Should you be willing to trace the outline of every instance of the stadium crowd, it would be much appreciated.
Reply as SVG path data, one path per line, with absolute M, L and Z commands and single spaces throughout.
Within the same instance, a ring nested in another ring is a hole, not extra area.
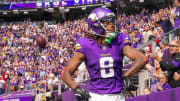
M 56 89 L 61 79 L 61 73 L 64 67 L 72 56 L 73 56 L 74 48 L 73 48 L 77 40 L 84 36 L 85 33 L 88 32 L 88 26 L 85 18 L 80 19 L 71 21 L 69 19 L 62 24 L 59 23 L 54 25 L 50 25 L 46 22 L 42 22 L 39 24 L 35 22 L 26 21 L 17 24 L 13 23 L 9 24 L 2 24 L 0 27 L 0 90 L 0 94 L 7 92 L 20 91 L 25 90 L 36 89 L 46 89 L 51 90 Z M 151 13 L 147 10 L 143 9 L 141 13 L 133 15 L 128 15 L 122 14 L 117 17 L 117 24 L 119 32 L 124 33 L 128 35 L 131 42 L 132 47 L 137 48 L 138 46 L 148 42 L 150 36 L 155 36 L 157 45 L 156 52 L 155 54 L 161 54 L 164 49 L 162 45 L 166 45 L 168 49 L 169 41 L 167 38 L 169 36 L 162 36 L 166 33 L 174 29 L 174 16 L 173 14 L 175 10 L 174 8 L 165 8 L 158 11 L 154 11 Z M 167 83 L 167 75 L 162 71 L 158 62 L 155 61 L 151 55 L 152 51 L 152 47 L 148 45 L 143 51 L 149 58 L 149 65 L 145 67 L 151 72 L 154 79 L 152 83 L 156 85 L 155 88 L 151 89 L 153 93 L 161 90 L 165 90 L 171 88 L 170 86 L 164 88 L 163 85 Z M 42 49 L 39 48 L 36 43 L 36 35 L 42 35 L 46 39 L 47 43 L 46 48 Z M 177 71 L 175 76 L 179 76 Z
M 74 46 L 75 41 L 82 36 L 83 30 L 86 30 L 86 23 L 82 18 L 81 20 L 77 20 L 73 22 L 68 21 L 63 24 L 64 25 L 59 24 L 50 26 L 49 27 L 47 23 L 45 23 L 38 25 L 34 22 L 29 22 L 19 24 L 1 25 L 1 36 L 1 53 L 0 57 L 1 61 L 1 70 L 0 70 L 3 78 L 5 82 L 10 82 L 11 87 L 14 92 L 14 88 L 30 89 L 30 84 L 40 83 L 38 85 L 42 85 L 42 89 L 46 84 L 51 86 L 52 82 L 55 86 L 60 79 L 60 75 L 62 67 L 63 67 L 72 55 L 73 50 L 70 49 Z M 47 47 L 44 49 L 38 49 L 38 47 L 35 40 L 37 34 L 39 34 L 45 37 L 47 41 Z M 2 82 L 0 89 L 4 89 Z M 5 87 L 6 91 L 8 88 L 6 85 Z M 34 89 L 37 86 L 33 86 Z M 18 86 L 20 87 L 15 87 Z M 22 89 L 17 89 L 20 90 Z

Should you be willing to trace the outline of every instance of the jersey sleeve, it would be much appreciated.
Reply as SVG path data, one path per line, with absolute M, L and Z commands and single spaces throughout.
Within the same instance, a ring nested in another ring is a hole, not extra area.
M 82 39 L 78 40 L 75 46 L 75 52 L 80 52 L 84 54 L 85 54 L 85 48 L 84 43 Z
M 120 43 L 122 48 L 127 45 L 130 45 L 130 41 L 131 43 L 130 38 L 129 36 L 128 38 L 128 35 L 121 33 L 119 33 L 117 37 L 118 39 L 119 44 Z

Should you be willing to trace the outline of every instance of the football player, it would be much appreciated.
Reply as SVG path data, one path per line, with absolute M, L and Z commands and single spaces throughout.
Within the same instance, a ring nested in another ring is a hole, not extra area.
M 115 22 L 116 18 L 114 13 L 110 10 L 106 8 L 101 7 L 95 9 L 89 14 L 88 19 L 88 26 L 90 30 L 90 33 L 86 33 L 85 38 L 79 39 L 76 46 L 76 51 L 74 55 L 71 60 L 66 67 L 62 78 L 67 85 L 71 88 L 73 89 L 75 95 L 78 100 L 101 101 L 125 101 L 125 97 L 122 93 L 123 85 L 123 78 L 127 79 L 127 77 L 132 75 L 134 74 L 144 66 L 147 61 L 147 57 L 137 50 L 131 47 L 130 47 L 128 38 L 126 38 L 126 35 L 121 33 L 116 32 Z M 77 85 L 72 76 L 73 72 L 75 72 L 82 61 L 85 61 L 88 71 L 90 78 L 90 92 L 89 92 Z M 134 60 L 134 63 L 130 69 L 124 74 L 122 74 L 122 64 L 123 56 L 127 56 L 133 60 Z

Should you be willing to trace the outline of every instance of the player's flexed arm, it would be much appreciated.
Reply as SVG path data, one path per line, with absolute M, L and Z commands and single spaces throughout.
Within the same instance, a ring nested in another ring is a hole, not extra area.
M 123 49 L 123 53 L 126 57 L 127 56 L 133 60 L 134 62 L 132 66 L 123 76 L 130 76 L 134 74 L 140 70 L 147 62 L 148 60 L 146 56 L 142 53 L 134 48 L 131 47 L 127 45 L 127 47 L 126 45 Z
M 71 88 L 72 88 L 74 92 L 76 97 L 77 97 L 78 100 L 88 100 L 89 96 L 90 97 L 88 92 L 78 86 L 77 85 L 74 80 L 72 76 L 72 75 L 77 69 L 77 68 L 81 63 L 84 59 L 85 58 L 84 54 L 79 52 L 75 52 L 74 56 L 73 57 L 70 61 L 69 63 L 65 68 L 64 73 L 63 71 L 63 76 L 62 78 L 65 83 Z
M 64 71 L 62 79 L 63 79 L 63 80 L 69 87 L 73 89 L 77 86 L 72 76 L 72 74 L 76 71 L 78 67 L 84 59 L 84 54 L 79 52 L 75 52 L 74 56 L 73 57 L 65 68 L 65 71 Z
M 147 57 L 139 51 L 134 48 L 131 47 L 127 45 L 128 46 L 124 46 L 123 50 L 123 54 L 126 56 L 127 56 L 133 60 L 134 62 L 132 66 L 127 72 L 123 74 L 124 83 L 125 87 L 126 90 L 129 91 L 137 90 L 137 87 L 132 84 L 129 76 L 133 75 L 134 74 L 140 70 L 146 63 L 147 61 Z

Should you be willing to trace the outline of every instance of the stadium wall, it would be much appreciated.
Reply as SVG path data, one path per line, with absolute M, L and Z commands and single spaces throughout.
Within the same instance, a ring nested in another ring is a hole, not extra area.
M 180 101 L 180 95 L 179 97 L 180 88 L 179 86 L 179 88 L 171 89 L 164 91 L 160 91 L 162 92 L 155 93 L 148 95 L 143 95 L 139 96 L 126 99 L 126 101 Z M 75 97 L 73 92 L 71 90 L 67 90 L 69 91 L 64 91 L 66 92 L 62 93 L 62 101 L 77 101 Z

